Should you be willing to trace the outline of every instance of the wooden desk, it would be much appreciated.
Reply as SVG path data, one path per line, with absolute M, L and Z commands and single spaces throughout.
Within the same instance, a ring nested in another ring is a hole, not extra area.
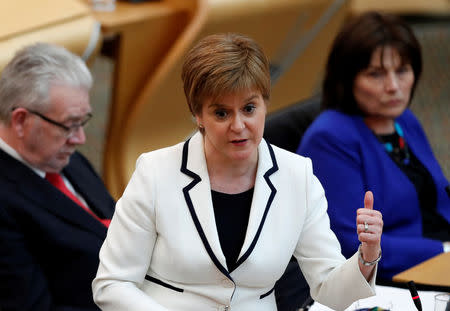
M 124 181 L 125 177 L 121 176 L 122 170 L 118 170 L 114 165 L 118 161 L 113 161 L 115 153 L 113 141 L 120 137 L 121 126 L 128 116 L 129 111 L 136 102 L 149 77 L 151 77 L 157 67 L 184 28 L 189 16 L 189 12 L 181 6 L 174 5 L 173 1 L 163 1 L 132 3 L 117 1 L 115 11 L 109 12 L 91 11 L 94 18 L 102 24 L 102 32 L 104 36 L 117 36 L 117 42 L 114 53 L 115 59 L 114 79 L 112 89 L 112 99 L 106 137 L 103 165 L 103 176 L 107 187 L 116 200 L 122 193 L 124 185 L 114 181 Z
M 394 1 L 388 0 L 351 0 L 351 14 L 356 15 L 369 10 L 377 10 L 389 13 L 403 15 L 422 15 L 443 16 L 447 16 L 450 12 L 450 1 L 446 0 L 398 0 Z
M 166 1 L 161 1 L 134 3 L 130 3 L 121 1 L 117 1 L 115 10 L 110 12 L 92 11 L 93 16 L 102 23 L 102 30 L 106 33 L 121 33 L 129 27 L 133 27 L 133 25 L 144 22 L 152 21 L 156 19 L 169 16 L 175 13 L 178 9 Z
M 1 22 L 0 33 L 0 73 L 19 49 L 37 42 L 45 42 L 63 46 L 75 54 L 86 57 L 89 62 L 99 46 L 92 46 L 90 40 L 95 38 L 95 36 L 98 32 L 98 25 L 94 18 L 91 16 L 89 6 L 76 0 L 43 0 L 39 1 L 31 0 L 17 0 L 13 1 L 0 1 L 0 18 Z
M 2 27 L 0 27 L 0 40 L 5 40 L 9 38 L 13 38 L 25 33 L 53 25 L 57 25 L 73 19 L 82 17 L 89 13 L 88 7 L 76 1 L 66 1 L 40 0 L 38 4 L 32 3 L 35 1 L 25 0 L 17 0 L 13 1 L 0 1 L 0 16 L 2 23 Z
M 402 283 L 407 282 L 413 280 L 415 283 L 427 285 L 440 286 L 450 287 L 450 253 L 442 253 L 428 260 L 409 269 L 398 274 L 393 277 L 393 281 Z

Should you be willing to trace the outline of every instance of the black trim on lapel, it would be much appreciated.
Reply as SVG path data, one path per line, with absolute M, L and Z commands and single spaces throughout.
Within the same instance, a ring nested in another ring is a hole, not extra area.
M 210 257 L 218 269 L 227 277 L 234 282 L 228 271 L 219 261 L 212 250 L 210 246 L 196 214 L 189 192 L 193 187 L 201 181 L 200 176 L 193 172 L 187 169 L 188 152 L 190 139 L 185 142 L 183 148 L 181 169 L 181 172 L 193 178 L 193 180 L 190 184 L 183 188 L 183 193 L 192 218 L 202 241 Z M 264 177 L 265 180 L 271 190 L 271 193 L 267 202 L 263 217 L 256 234 L 249 248 L 237 262 L 236 266 L 238 266 L 248 258 L 256 245 L 263 227 L 269 210 L 277 191 L 276 189 L 270 180 L 270 176 L 279 169 L 273 150 L 270 144 L 266 142 L 272 162 L 272 167 L 265 172 Z
M 266 219 L 269 210 L 277 191 L 270 180 L 270 176 L 279 169 L 277 163 L 273 150 L 270 144 L 266 141 L 271 158 L 273 166 L 264 174 L 264 178 L 266 182 L 271 190 L 271 193 L 267 202 L 263 217 L 256 234 L 250 246 L 244 254 L 237 260 L 236 266 L 238 266 L 246 260 L 249 256 L 253 250 L 258 240 Z
M 190 213 L 195 225 L 198 232 L 206 250 L 213 262 L 220 271 L 231 280 L 232 280 L 231 276 L 227 270 L 219 261 L 212 250 L 195 212 L 192 201 L 190 197 L 189 192 L 193 187 L 201 181 L 200 176 L 193 172 L 187 169 L 188 151 L 190 139 L 184 143 L 182 157 L 181 172 L 193 178 L 193 181 L 185 187 L 183 188 L 183 192 L 185 200 L 188 206 Z
M 258 298 L 262 299 L 268 296 L 274 291 L 275 287 L 274 287 L 267 292 L 267 293 L 260 295 L 260 297 Z

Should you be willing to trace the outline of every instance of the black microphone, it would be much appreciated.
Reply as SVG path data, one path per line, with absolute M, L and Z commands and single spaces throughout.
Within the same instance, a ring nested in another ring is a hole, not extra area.
M 421 303 L 420 298 L 417 292 L 414 281 L 409 281 L 407 284 L 408 287 L 412 297 L 414 303 L 418 311 L 422 311 L 422 307 Z

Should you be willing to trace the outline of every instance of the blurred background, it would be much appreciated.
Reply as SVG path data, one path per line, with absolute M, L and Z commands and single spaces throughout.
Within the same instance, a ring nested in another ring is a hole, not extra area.
M 38 3 L 32 0 L 18 0 L 13 2 L 2 1 L 0 5 L 0 19 L 5 26 L 0 31 L 0 70 L 19 46 L 36 41 L 47 41 L 63 45 L 86 58 L 94 77 L 94 87 L 90 96 L 95 116 L 86 129 L 88 140 L 80 149 L 89 159 L 103 177 L 108 188 L 116 198 L 120 195 L 130 176 L 137 158 L 140 153 L 171 145 L 189 136 L 194 129 L 182 90 L 180 71 L 183 55 L 200 38 L 213 32 L 240 32 L 255 38 L 263 47 L 271 60 L 274 82 L 269 114 L 318 93 L 329 46 L 339 28 L 349 17 L 367 10 L 377 9 L 402 16 L 412 27 L 423 48 L 424 71 L 413 100 L 412 109 L 421 121 L 446 176 L 450 176 L 450 0 L 392 0 L 388 1 L 362 0 L 164 0 L 154 1 L 117 1 L 112 11 L 95 11 L 90 0 L 42 0 Z

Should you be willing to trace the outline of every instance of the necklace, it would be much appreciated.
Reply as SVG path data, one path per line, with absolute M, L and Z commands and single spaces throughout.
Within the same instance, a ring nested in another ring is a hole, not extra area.
M 395 131 L 394 134 L 388 135 L 377 135 L 378 138 L 383 145 L 388 154 L 392 157 L 394 161 L 400 164 L 407 165 L 410 163 L 410 154 L 409 149 L 405 141 L 403 131 L 400 125 L 395 121 L 394 126 Z

